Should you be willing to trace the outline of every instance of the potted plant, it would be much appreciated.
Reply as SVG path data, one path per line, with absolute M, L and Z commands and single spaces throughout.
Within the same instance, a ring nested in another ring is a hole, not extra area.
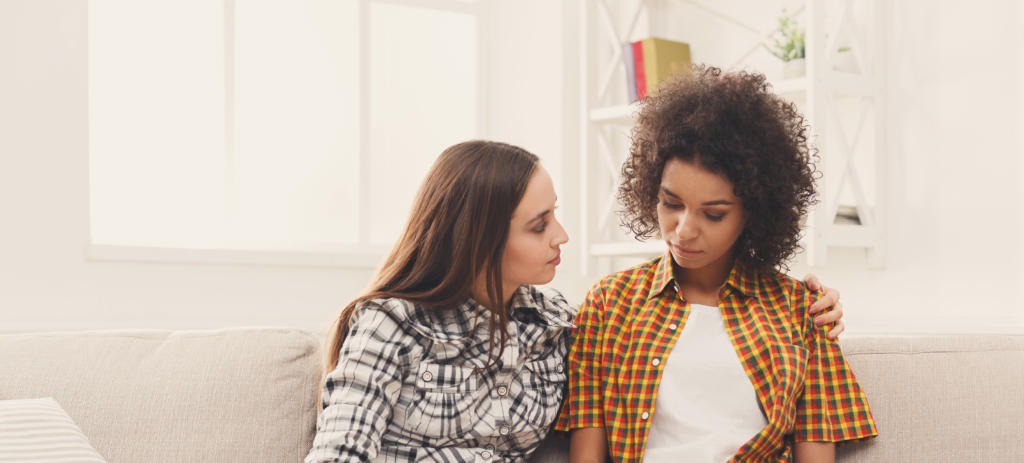
M 773 55 L 783 61 L 783 78 L 794 78 L 803 76 L 805 72 L 805 31 L 797 22 L 795 18 L 789 16 L 784 8 L 782 14 L 778 19 L 778 27 L 774 36 L 774 43 L 762 45 Z

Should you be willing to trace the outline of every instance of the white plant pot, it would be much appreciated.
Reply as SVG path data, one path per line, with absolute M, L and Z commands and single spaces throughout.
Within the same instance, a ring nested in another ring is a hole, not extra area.
M 806 62 L 804 58 L 801 58 L 788 61 L 783 63 L 783 79 L 789 79 L 799 78 L 806 75 Z
M 849 73 L 858 73 L 859 71 L 856 60 L 852 51 L 844 51 L 838 52 L 834 55 L 833 69 L 837 71 Z

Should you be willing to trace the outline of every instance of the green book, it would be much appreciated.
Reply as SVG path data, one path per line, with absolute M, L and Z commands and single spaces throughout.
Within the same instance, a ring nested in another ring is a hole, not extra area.
M 666 82 L 672 75 L 689 73 L 692 64 L 689 44 L 658 38 L 653 37 L 642 40 L 644 74 L 645 74 L 647 93 L 653 93 L 661 83 Z

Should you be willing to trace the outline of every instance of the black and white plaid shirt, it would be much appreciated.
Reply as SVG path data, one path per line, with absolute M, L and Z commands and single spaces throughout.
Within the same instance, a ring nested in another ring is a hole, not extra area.
M 305 462 L 421 462 L 425 461 L 454 462 L 524 461 L 543 439 L 560 410 L 566 381 L 565 364 L 575 313 L 561 294 L 550 288 L 520 285 L 513 297 L 508 329 L 510 337 L 501 357 L 490 363 L 487 310 L 470 299 L 453 310 L 427 309 L 401 299 L 382 299 L 366 302 L 355 313 L 349 333 L 342 347 L 338 367 L 327 376 L 314 444 Z

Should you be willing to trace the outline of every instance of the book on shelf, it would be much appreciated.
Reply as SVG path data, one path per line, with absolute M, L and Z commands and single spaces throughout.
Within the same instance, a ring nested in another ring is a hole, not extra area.
M 631 102 L 642 98 L 656 90 L 658 86 L 674 75 L 689 73 L 692 61 L 689 44 L 654 37 L 650 37 L 624 46 L 624 58 L 626 47 L 632 50 L 632 67 L 628 60 L 624 60 L 626 68 L 627 84 L 631 90 L 629 94 Z M 636 96 L 634 99 L 632 89 L 635 89 Z M 634 82 L 630 81 L 631 75 Z
M 632 42 L 633 56 L 633 63 L 636 86 L 636 91 L 638 99 L 643 99 L 646 95 L 646 79 L 643 54 L 642 41 Z
M 626 43 L 622 45 L 622 50 L 623 62 L 625 67 L 627 80 L 627 93 L 629 102 L 634 102 L 638 100 L 636 75 L 634 66 L 633 43 Z

